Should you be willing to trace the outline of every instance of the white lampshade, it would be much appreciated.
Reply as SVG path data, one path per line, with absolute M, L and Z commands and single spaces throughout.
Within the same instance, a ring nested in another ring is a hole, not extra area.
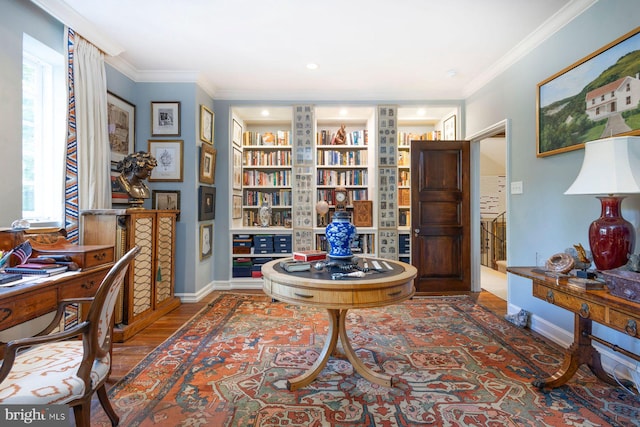
M 586 143 L 583 163 L 580 171 L 575 181 L 564 194 L 570 195 L 587 194 L 625 194 L 640 193 L 640 137 L 623 136 L 597 140 Z

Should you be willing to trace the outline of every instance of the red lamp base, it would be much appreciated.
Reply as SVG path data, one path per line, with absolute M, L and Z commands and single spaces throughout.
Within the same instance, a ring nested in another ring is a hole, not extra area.
M 628 261 L 629 255 L 633 254 L 635 243 L 635 233 L 633 225 L 622 217 L 620 211 L 621 202 L 625 197 L 613 196 L 606 196 L 604 197 L 597 197 L 601 202 L 601 216 L 590 225 L 589 232 L 589 241 L 592 254 L 595 265 L 598 270 L 610 270 L 625 265 Z

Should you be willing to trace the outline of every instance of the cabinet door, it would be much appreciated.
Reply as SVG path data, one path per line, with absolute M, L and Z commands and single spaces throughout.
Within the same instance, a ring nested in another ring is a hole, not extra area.
M 158 212 L 157 217 L 155 250 L 156 248 L 156 263 L 154 275 L 155 283 L 155 308 L 163 303 L 172 299 L 174 288 L 175 244 L 175 225 L 176 217 L 175 213 L 170 213 Z
M 127 315 L 126 323 L 131 324 L 139 317 L 153 309 L 155 253 L 155 246 L 154 242 L 156 213 L 140 213 L 130 214 L 128 228 L 129 238 L 128 247 L 139 246 L 140 251 L 132 263 L 129 271 L 128 284 L 125 288 L 125 295 Z

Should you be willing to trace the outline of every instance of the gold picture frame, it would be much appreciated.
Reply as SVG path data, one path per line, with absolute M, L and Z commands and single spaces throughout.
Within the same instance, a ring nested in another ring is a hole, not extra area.
M 370 200 L 355 200 L 352 202 L 353 206 L 353 224 L 357 227 L 371 227 L 373 224 L 373 202 Z
M 215 116 L 214 112 L 204 105 L 200 105 L 200 139 L 205 142 L 212 145 L 214 144 L 214 122 Z
M 157 181 L 172 182 L 183 182 L 183 140 L 148 140 L 148 152 L 157 159 L 157 165 L 152 171 L 148 180 L 151 182 Z
M 199 172 L 199 181 L 202 183 L 211 184 L 215 184 L 215 172 L 216 164 L 217 150 L 207 144 L 203 144 L 201 147 L 200 163 Z

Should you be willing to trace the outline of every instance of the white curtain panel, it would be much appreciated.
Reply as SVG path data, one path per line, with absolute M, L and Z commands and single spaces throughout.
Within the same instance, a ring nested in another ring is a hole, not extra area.
M 107 124 L 107 94 L 106 75 L 104 63 L 104 54 L 93 45 L 76 34 L 77 43 L 75 50 L 74 67 L 77 147 L 78 181 L 78 210 L 91 209 L 105 209 L 111 207 L 110 167 L 110 149 Z

